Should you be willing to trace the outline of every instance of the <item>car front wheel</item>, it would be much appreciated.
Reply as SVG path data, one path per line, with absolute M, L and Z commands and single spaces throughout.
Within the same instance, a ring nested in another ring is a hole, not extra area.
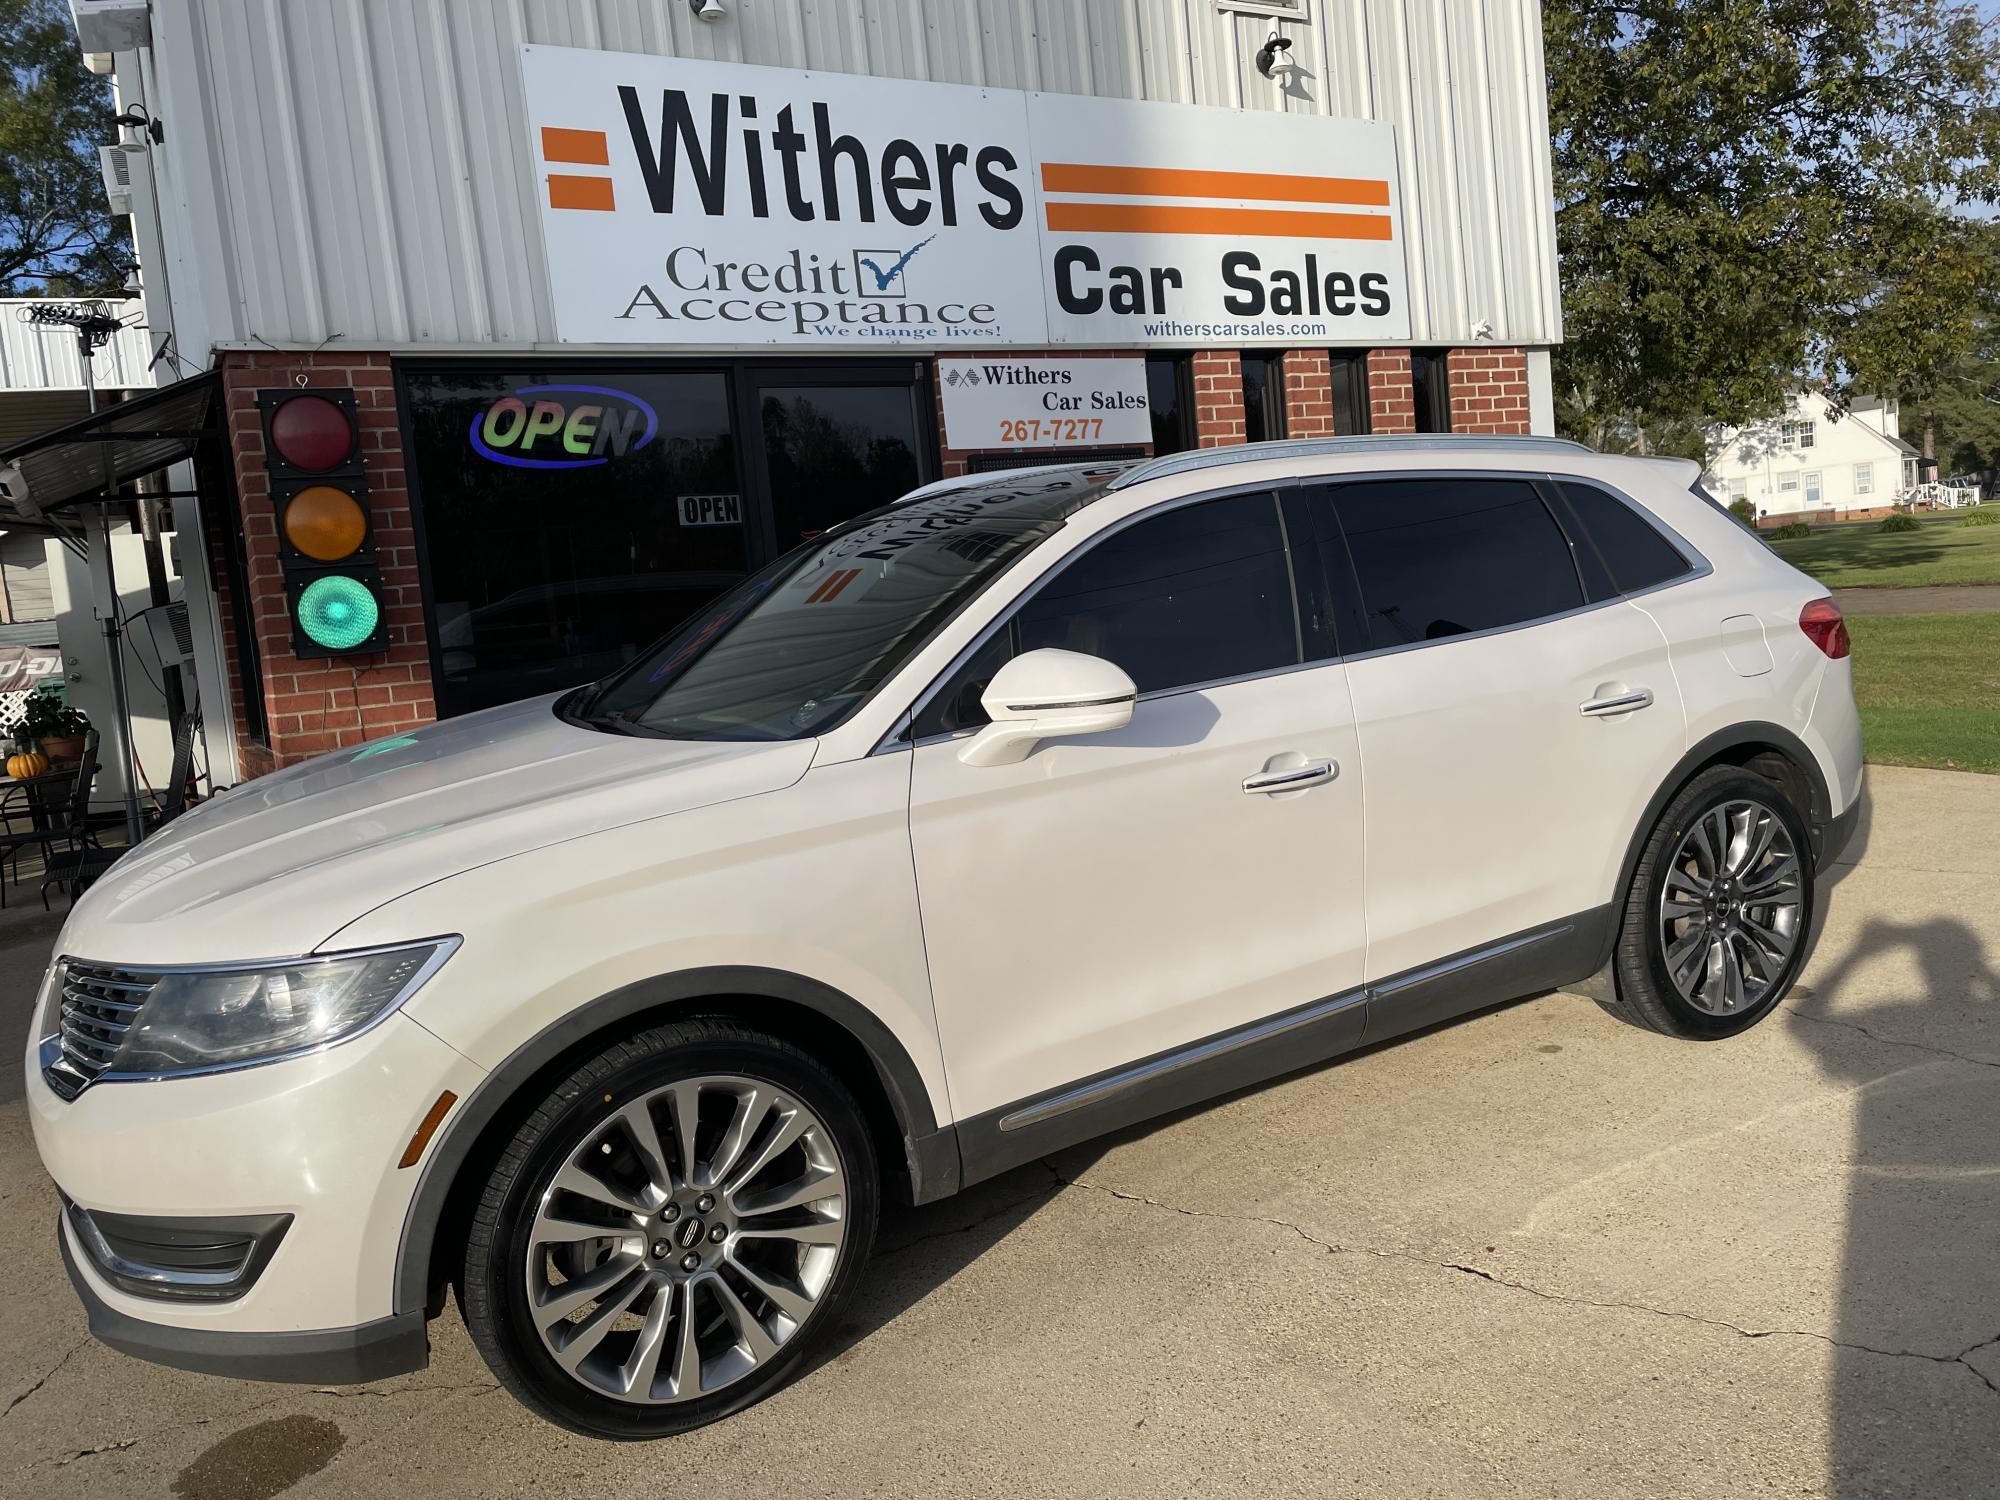
M 459 1294 L 465 1319 L 482 1356 L 517 1399 L 563 1426 L 610 1438 L 654 1438 L 698 1427 L 760 1400 L 797 1371 L 853 1293 L 874 1234 L 879 1199 L 873 1143 L 852 1093 L 817 1061 L 789 1043 L 720 1019 L 666 1024 L 609 1047 L 558 1085 L 527 1118 L 503 1153 L 473 1215 Z
M 1804 817 L 1777 786 L 1753 774 L 1726 765 L 1702 771 L 1673 799 L 1648 838 L 1626 897 L 1613 967 L 1617 999 L 1605 1007 L 1620 1018 L 1668 1035 L 1697 1040 L 1721 1039 L 1746 1031 L 1778 1006 L 1803 964 L 1813 913 L 1813 869 Z

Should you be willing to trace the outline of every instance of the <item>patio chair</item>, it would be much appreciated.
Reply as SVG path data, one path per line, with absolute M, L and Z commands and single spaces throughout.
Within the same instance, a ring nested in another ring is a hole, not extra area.
M 43 900 L 47 908 L 47 888 L 58 857 L 58 848 L 75 845 L 78 820 L 87 814 L 88 793 L 96 770 L 98 738 L 96 730 L 86 733 L 83 755 L 76 764 L 75 779 L 65 794 L 50 792 L 56 777 L 46 781 L 19 783 L 22 805 L 14 811 L 30 815 L 32 825 L 22 830 L 9 823 L 0 833 L 0 910 L 5 908 L 8 869 L 17 865 L 21 853 L 31 848 L 39 850 L 44 863 Z M 61 796 L 59 801 L 47 800 L 52 795 Z

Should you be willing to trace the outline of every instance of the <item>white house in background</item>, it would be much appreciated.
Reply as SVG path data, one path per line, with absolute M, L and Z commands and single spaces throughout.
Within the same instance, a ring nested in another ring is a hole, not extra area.
M 1886 510 L 1910 496 L 1920 483 L 1920 453 L 1899 436 L 1898 401 L 1856 397 L 1845 410 L 1820 394 L 1795 392 L 1782 416 L 1726 431 L 1703 476 L 1709 492 L 1726 503 L 1747 498 L 1759 517 Z

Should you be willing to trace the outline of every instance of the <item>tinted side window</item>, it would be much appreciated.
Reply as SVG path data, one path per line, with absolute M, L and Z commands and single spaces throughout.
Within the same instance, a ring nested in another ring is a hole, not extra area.
M 1289 569 L 1274 495 L 1256 493 L 1183 507 L 1115 532 L 1056 574 L 1018 611 L 1014 623 L 1017 650 L 1056 647 L 1101 656 L 1124 669 L 1144 693 L 1298 664 L 1301 655 Z
M 1123 667 L 1143 693 L 1297 664 L 1301 655 L 1289 567 L 1274 495 L 1258 494 L 1201 503 L 1134 524 L 1096 544 L 1051 577 L 954 675 L 921 712 L 911 730 L 916 740 L 989 722 L 978 700 L 995 672 L 1018 652 L 1049 646 L 1098 655 Z
M 1597 486 L 1564 481 L 1559 488 L 1580 522 L 1588 544 L 1594 544 L 1619 591 L 1628 593 L 1653 586 L 1689 572 L 1689 563 L 1659 531 L 1630 505 Z
M 1566 537 L 1526 481 L 1435 478 L 1356 484 L 1328 492 L 1353 562 L 1367 638 L 1359 647 L 1342 640 L 1344 650 L 1373 649 L 1434 640 L 1533 620 L 1580 606 L 1584 597 Z M 1339 543 L 1324 504 L 1314 512 L 1325 540 L 1337 551 Z

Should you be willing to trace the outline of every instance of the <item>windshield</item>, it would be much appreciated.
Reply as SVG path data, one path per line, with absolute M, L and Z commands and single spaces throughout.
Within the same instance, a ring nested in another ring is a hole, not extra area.
M 570 706 L 572 717 L 596 728 L 685 739 L 776 740 L 810 737 L 830 728 L 869 695 L 972 597 L 1100 490 L 1119 471 L 1075 469 L 951 490 L 876 512 L 789 553 L 690 619 L 673 635 Z

